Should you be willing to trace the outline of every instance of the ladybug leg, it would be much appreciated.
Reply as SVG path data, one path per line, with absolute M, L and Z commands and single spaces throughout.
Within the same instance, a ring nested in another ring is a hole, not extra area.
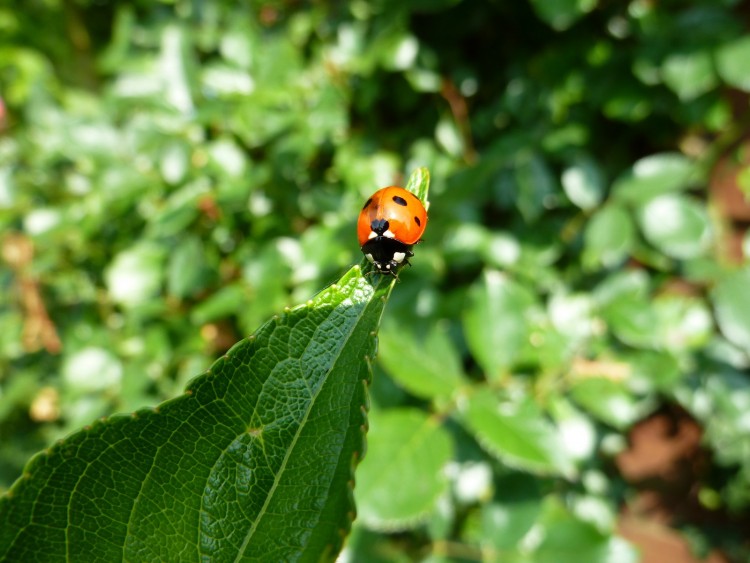
M 411 267 L 412 266 L 408 259 L 409 258 L 414 256 L 414 252 L 410 250 L 405 251 L 406 257 L 403 262 L 403 263 Z

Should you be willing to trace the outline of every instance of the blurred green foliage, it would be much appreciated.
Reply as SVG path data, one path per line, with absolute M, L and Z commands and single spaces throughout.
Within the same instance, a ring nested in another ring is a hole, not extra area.
M 432 174 L 430 224 L 388 306 L 372 392 L 371 456 L 364 460 L 357 487 L 361 518 L 348 545 L 350 560 L 479 559 L 510 561 L 634 561 L 637 553 L 615 533 L 618 513 L 639 491 L 614 463 L 636 421 L 677 407 L 701 424 L 705 462 L 688 489 L 700 519 L 675 509 L 671 523 L 687 532 L 695 549 L 721 548 L 735 561 L 750 556 L 743 520 L 750 510 L 750 297 L 750 265 L 727 250 L 736 218 L 708 200 L 716 163 L 723 157 L 736 164 L 740 191 L 746 157 L 737 147 L 749 123 L 750 43 L 741 21 L 749 6 L 737 0 L 600 1 L 358 0 L 349 3 L 33 0 L 20 9 L 6 0 L 0 2 L 0 211 L 0 483 L 7 488 L 32 452 L 99 416 L 154 404 L 177 393 L 215 357 L 286 305 L 305 301 L 360 258 L 353 229 L 357 214 L 368 194 L 422 165 Z M 418 440 L 397 456 L 390 449 L 403 440 Z M 738 234 L 745 257 L 750 238 Z

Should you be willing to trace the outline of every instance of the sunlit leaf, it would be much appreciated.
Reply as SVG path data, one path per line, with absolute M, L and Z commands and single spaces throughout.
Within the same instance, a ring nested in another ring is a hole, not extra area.
M 554 200 L 553 195 L 556 189 L 556 183 L 548 165 L 543 158 L 535 154 L 525 158 L 520 159 L 515 170 L 515 176 L 518 192 L 516 204 L 523 217 L 530 222 L 534 222 Z
M 117 255 L 108 269 L 105 276 L 109 292 L 113 301 L 127 306 L 137 305 L 156 295 L 160 288 L 163 274 L 162 267 L 165 256 L 164 250 L 157 245 L 144 242 L 124 251 Z
M 528 339 L 529 327 L 527 312 L 534 303 L 534 296 L 528 289 L 500 272 L 489 270 L 469 290 L 467 307 L 464 314 L 463 323 L 469 347 L 489 378 L 497 378 L 512 366 L 521 348 Z
M 393 378 L 403 387 L 418 396 L 428 398 L 442 396 L 449 397 L 465 382 L 460 357 L 446 330 L 445 325 L 434 325 L 422 341 L 418 341 L 413 335 L 408 333 L 402 328 L 390 325 L 386 325 L 379 335 L 379 352 L 378 359 Z
M 695 98 L 714 88 L 718 82 L 716 77 L 710 52 L 705 49 L 687 53 L 676 53 L 668 57 L 662 65 L 662 73 L 665 84 L 678 94 L 680 99 L 687 101 Z
M 618 428 L 626 428 L 636 421 L 643 414 L 636 400 L 622 382 L 610 380 L 603 377 L 592 377 L 576 383 L 572 389 L 572 398 L 587 411 L 599 419 Z
M 615 203 L 611 203 L 594 213 L 586 227 L 584 235 L 585 247 L 583 258 L 586 265 L 593 268 L 603 267 L 610 268 L 620 265 L 629 255 L 634 244 L 635 228 L 632 218 L 626 209 Z
M 535 551 L 534 560 L 540 563 L 600 563 L 604 561 L 615 563 L 637 563 L 639 556 L 637 551 L 631 545 L 621 538 L 610 536 L 598 530 L 596 526 L 577 517 L 557 502 L 547 502 L 540 524 L 543 539 Z
M 448 488 L 445 467 L 452 455 L 452 444 L 450 436 L 440 425 L 440 420 L 415 409 L 396 409 L 372 412 L 367 454 L 358 471 L 355 493 L 359 516 L 368 527 L 391 530 L 412 528 L 425 519 L 439 498 Z
M 573 23 L 587 13 L 594 9 L 597 4 L 597 0 L 532 0 L 532 5 L 539 16 L 555 29 L 560 30 L 564 30 L 571 26 Z
M 369 378 L 369 359 L 374 352 L 374 336 L 391 284 L 387 279 L 374 288 L 356 267 L 310 302 L 266 323 L 253 335 L 237 344 L 204 374 L 192 381 L 184 395 L 152 409 L 102 420 L 68 437 L 31 460 L 22 477 L 0 501 L 0 558 L 11 560 L 45 560 L 52 559 L 111 560 L 287 559 L 331 557 L 339 548 L 352 516 L 351 491 L 352 465 L 362 453 L 366 385 Z M 443 442 L 442 449 L 429 442 L 427 451 L 450 455 Z M 82 358 L 68 368 L 84 369 Z
M 687 188 L 694 172 L 693 163 L 685 156 L 674 153 L 660 153 L 643 158 L 638 161 L 614 182 L 612 192 L 614 197 L 622 201 L 643 203 L 661 194 L 681 190 Z
M 708 248 L 711 233 L 708 215 L 703 207 L 687 198 L 679 195 L 672 194 L 660 196 L 651 200 L 640 209 L 639 216 L 640 224 L 646 239 L 665 254 L 673 258 L 686 259 L 697 257 Z
M 750 290 L 750 268 L 747 267 L 727 275 L 717 284 L 711 295 L 717 321 L 722 332 L 731 342 L 743 349 L 746 353 L 750 353 Z
M 488 389 L 484 389 L 470 395 L 463 409 L 466 426 L 489 452 L 503 462 L 512 467 L 540 474 L 571 474 L 572 465 L 557 430 L 530 398 L 519 400 L 509 400 L 498 397 Z
M 601 169 L 593 158 L 586 156 L 580 156 L 564 171 L 561 178 L 563 187 L 568 198 L 578 207 L 585 210 L 589 210 L 597 206 L 603 198 L 605 188 L 603 175 Z
M 744 36 L 726 43 L 716 50 L 716 63 L 718 72 L 721 78 L 730 85 L 745 91 L 750 91 L 750 37 Z

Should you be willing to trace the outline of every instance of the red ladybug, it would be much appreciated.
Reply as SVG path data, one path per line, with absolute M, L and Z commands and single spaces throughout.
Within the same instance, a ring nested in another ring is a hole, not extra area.
M 412 246 L 419 241 L 427 223 L 427 211 L 420 201 L 415 195 L 400 187 L 391 186 L 379 190 L 372 195 L 363 206 L 358 219 L 357 230 L 359 243 L 365 256 L 374 266 L 378 273 L 395 276 L 398 268 L 408 262 L 408 258 L 413 256 Z

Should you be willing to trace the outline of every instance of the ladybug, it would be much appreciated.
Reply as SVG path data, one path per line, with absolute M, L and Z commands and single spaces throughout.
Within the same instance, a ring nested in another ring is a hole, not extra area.
M 359 243 L 365 256 L 374 266 L 378 273 L 396 276 L 397 269 L 404 263 L 408 264 L 408 258 L 414 255 L 411 249 L 414 244 L 419 242 L 427 223 L 427 211 L 419 199 L 414 194 L 400 187 L 390 186 L 376 191 L 365 203 L 358 218 L 357 229 Z

